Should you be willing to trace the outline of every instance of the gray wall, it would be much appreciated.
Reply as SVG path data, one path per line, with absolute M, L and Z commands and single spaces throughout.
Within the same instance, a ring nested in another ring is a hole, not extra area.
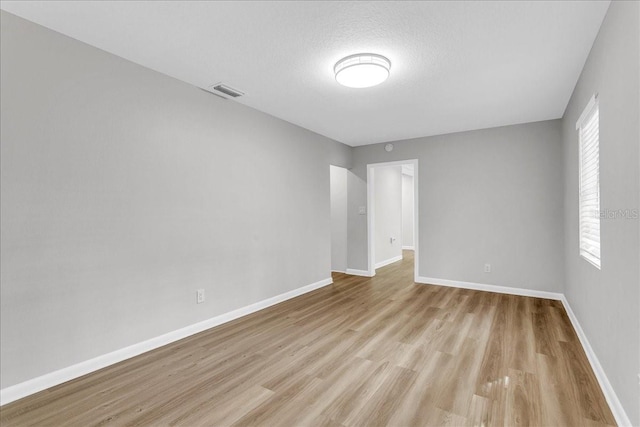
M 402 244 L 401 240 L 402 230 L 402 179 L 401 166 L 390 166 L 388 167 L 378 167 L 373 169 L 374 178 L 374 231 L 375 235 L 374 256 L 376 265 L 385 262 L 402 255 Z
M 329 163 L 349 166 L 351 148 L 228 100 L 223 99 L 3 12 L 1 26 L 1 329 L 1 384 L 3 388 L 330 277 Z M 195 305 L 196 288 L 206 289 L 206 303 Z
M 355 176 L 349 190 L 349 268 L 366 270 L 367 262 L 366 220 L 357 214 L 357 206 L 366 200 L 366 164 L 412 159 L 419 159 L 419 275 L 426 277 L 557 292 L 562 292 L 563 268 L 563 248 L 562 212 L 563 206 L 561 128 L 560 120 L 548 121 L 394 142 L 395 149 L 388 154 L 381 144 L 355 147 L 352 171 Z M 493 272 L 487 274 L 483 272 L 484 263 L 492 263 Z
M 330 165 L 330 172 L 331 214 L 331 271 L 345 272 L 347 268 L 347 173 L 347 169 L 341 167 Z
M 403 174 L 402 177 L 402 247 L 414 247 L 414 195 L 413 176 Z
M 348 252 L 347 256 L 348 268 L 356 270 L 368 271 L 368 250 L 367 219 L 368 213 L 360 214 L 358 209 L 363 207 L 366 209 L 367 203 L 366 165 L 362 165 L 357 170 L 350 169 L 347 177 L 348 183 L 348 198 L 347 202 L 348 210 Z
M 577 246 L 577 136 L 574 123 L 594 91 L 600 93 L 602 209 L 639 209 L 640 191 L 638 25 L 640 10 L 637 2 L 613 2 L 562 121 L 550 121 L 395 142 L 395 151 L 386 153 L 382 144 L 353 149 L 251 109 L 211 96 L 197 89 L 2 12 L 1 35 L 1 212 L 0 376 L 2 388 L 329 277 L 330 264 L 329 164 L 354 168 L 348 172 L 348 267 L 367 270 L 366 215 L 358 215 L 358 207 L 366 205 L 366 164 L 419 158 L 420 222 L 420 276 L 565 293 L 633 424 L 639 424 L 637 375 L 640 371 L 640 231 L 637 219 L 606 219 L 602 225 L 602 271 L 579 258 Z M 196 288 L 206 288 L 207 302 L 195 305 Z M 482 273 L 484 262 L 492 263 L 493 273 Z
M 329 163 L 332 165 L 342 167 L 348 169 L 352 167 L 353 157 L 353 148 L 340 142 L 325 138 L 322 138 L 328 143 L 329 157 Z
M 640 185 L 639 143 L 640 139 L 639 123 L 640 117 L 639 22 L 640 6 L 638 2 L 612 2 L 564 115 L 563 122 L 564 179 L 565 191 L 565 251 L 566 269 L 565 294 L 621 402 L 634 425 L 640 425 L 640 394 L 637 375 L 640 371 L 640 261 L 639 218 L 609 218 L 601 220 L 601 239 L 602 269 L 598 270 L 580 257 L 578 243 L 578 135 L 574 125 L 592 95 L 598 92 L 600 111 L 600 181 L 601 209 L 610 211 L 639 209 Z

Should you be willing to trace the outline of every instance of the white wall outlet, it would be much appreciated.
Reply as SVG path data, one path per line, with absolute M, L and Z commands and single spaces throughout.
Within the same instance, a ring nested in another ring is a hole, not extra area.
M 487 263 L 484 266 L 484 272 L 486 273 L 490 273 L 491 271 L 491 264 Z
M 198 289 L 197 292 L 197 304 L 203 303 L 205 300 L 205 290 L 203 289 Z
M 390 243 L 393 244 L 396 240 L 396 238 L 394 237 L 390 237 Z
M 358 214 L 361 215 L 366 215 L 366 207 L 364 206 L 359 206 L 358 210 Z

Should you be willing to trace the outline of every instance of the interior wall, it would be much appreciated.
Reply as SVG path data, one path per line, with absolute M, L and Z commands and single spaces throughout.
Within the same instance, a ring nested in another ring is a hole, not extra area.
M 329 194 L 329 163 L 348 166 L 351 148 L 275 118 L 211 94 L 9 14 L 1 12 L 1 257 L 0 386 L 4 388 L 330 277 L 331 257 L 331 228 Z M 206 302 L 196 305 L 197 288 L 205 288 Z
M 375 260 L 375 264 L 384 263 L 402 256 L 402 179 L 401 166 L 374 167 L 374 206 Z
M 408 249 L 413 249 L 414 245 L 414 179 L 412 175 L 402 174 L 402 247 Z
M 348 216 L 347 220 L 348 226 L 348 251 L 347 256 L 348 268 L 354 270 L 359 270 L 363 272 L 368 272 L 368 247 L 367 218 L 369 213 L 367 211 L 367 197 L 366 164 L 363 171 L 361 167 L 357 173 L 350 169 L 347 177 L 348 189 L 348 198 L 347 202 L 348 210 Z M 355 244 L 355 248 L 350 246 Z
M 331 165 L 330 170 L 331 215 L 331 271 L 345 272 L 347 268 L 347 173 L 347 169 Z
M 547 121 L 393 142 L 395 147 L 392 152 L 386 152 L 383 144 L 354 147 L 352 171 L 355 176 L 349 188 L 349 268 L 367 269 L 367 226 L 356 208 L 366 200 L 366 167 L 372 163 L 418 159 L 420 173 L 418 178 L 419 194 L 419 276 L 545 291 L 561 292 L 564 275 L 563 264 L 563 230 L 561 218 L 563 210 L 561 120 Z M 484 263 L 492 264 L 492 273 L 484 273 Z
M 640 188 L 639 142 L 640 138 L 640 40 L 640 4 L 636 2 L 612 2 L 610 6 L 563 117 L 563 142 L 565 202 L 564 212 L 566 276 L 565 294 L 605 372 L 633 425 L 640 425 L 640 389 L 638 385 L 640 370 L 640 244 L 639 236 Z M 602 269 L 599 270 L 579 256 L 578 219 L 578 133 L 574 126 L 593 93 L 598 93 L 600 117 L 600 208 L 605 214 L 601 220 L 601 253 Z

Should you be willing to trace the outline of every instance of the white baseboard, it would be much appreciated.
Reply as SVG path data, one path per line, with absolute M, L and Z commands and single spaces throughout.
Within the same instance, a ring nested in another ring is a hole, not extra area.
M 35 378 L 0 390 L 0 405 L 4 405 L 19 399 L 103 368 L 152 350 L 241 317 L 334 283 L 330 277 L 322 280 L 235 310 L 183 328 L 150 339 L 97 357 Z
M 413 250 L 416 248 L 413 246 L 402 246 L 402 250 Z
M 400 256 L 393 257 L 375 264 L 375 267 L 376 269 L 381 268 L 388 265 L 401 260 L 403 259 L 403 256 L 402 255 L 398 255 Z
M 425 277 L 420 276 L 416 279 L 416 283 L 425 284 L 430 284 L 443 286 L 460 288 L 508 294 L 523 296 L 543 298 L 555 300 L 562 300 L 564 294 L 545 291 L 527 289 L 484 284 L 477 283 Z
M 606 399 L 615 418 L 618 426 L 633 426 L 608 379 L 580 324 L 570 306 L 566 298 L 563 294 L 561 300 L 581 343 Z
M 333 272 L 346 274 L 346 271 L 344 270 L 331 270 L 332 274 Z
M 138 355 L 252 313 L 333 283 L 332 279 L 328 278 L 317 282 L 235 310 L 215 317 L 124 348 L 44 375 L 0 390 L 0 405 L 4 405 L 27 396 Z M 417 277 L 416 283 L 437 285 L 509 294 L 544 298 L 558 300 L 562 302 L 582 345 L 611 410 L 619 426 L 632 426 L 631 422 L 608 379 L 581 326 L 570 306 L 564 294 L 534 290 L 424 277 Z M 366 270 L 347 269 L 346 274 L 371 277 Z
M 366 270 L 351 269 L 347 268 L 346 273 L 346 274 L 359 276 L 370 277 L 374 277 Z
M 415 283 L 425 284 L 429 284 L 452 287 L 509 294 L 558 300 L 562 302 L 581 343 L 611 410 L 619 426 L 631 426 L 632 424 L 608 379 L 600 363 L 587 338 L 569 304 L 564 294 L 545 291 L 534 290 L 476 283 L 424 277 L 418 277 Z

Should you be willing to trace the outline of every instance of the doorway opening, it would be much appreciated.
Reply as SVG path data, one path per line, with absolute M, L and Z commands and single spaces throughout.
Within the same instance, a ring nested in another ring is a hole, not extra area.
M 405 258 L 414 260 L 414 281 L 418 276 L 419 252 L 418 237 L 418 159 L 370 164 L 367 165 L 368 257 L 368 274 L 374 277 L 376 269 L 401 261 Z

